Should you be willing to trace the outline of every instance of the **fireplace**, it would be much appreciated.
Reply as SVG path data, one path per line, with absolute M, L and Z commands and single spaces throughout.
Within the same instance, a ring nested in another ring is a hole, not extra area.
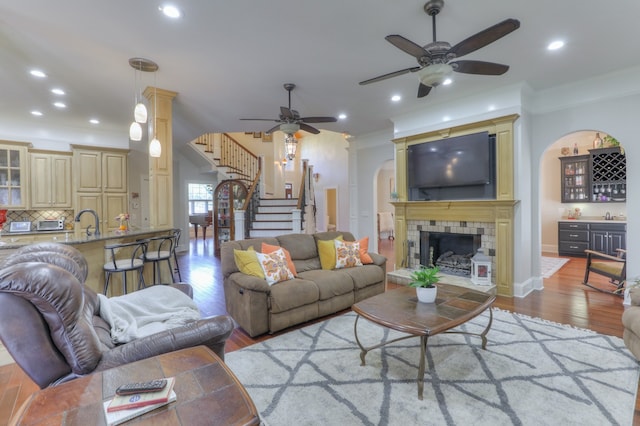
M 420 231 L 420 264 L 426 266 L 438 266 L 442 272 L 462 276 L 471 276 L 471 259 L 481 246 L 482 240 L 482 235 L 476 234 L 465 234 L 446 232 L 442 232 Z

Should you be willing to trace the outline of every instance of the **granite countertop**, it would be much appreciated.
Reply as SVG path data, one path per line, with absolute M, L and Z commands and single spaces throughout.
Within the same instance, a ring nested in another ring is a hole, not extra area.
M 617 223 L 626 224 L 627 220 L 626 216 L 622 218 L 615 216 L 612 220 L 607 220 L 602 217 L 598 216 L 599 217 L 581 217 L 578 219 L 573 219 L 563 218 L 558 221 L 561 222 L 578 222 L 599 223 Z
M 121 231 L 117 230 L 104 233 L 97 237 L 93 235 L 87 236 L 84 232 L 79 230 L 71 231 L 62 230 L 55 232 L 5 233 L 0 236 L 0 249 L 13 249 L 37 242 L 49 241 L 46 239 L 39 238 L 34 241 L 33 237 L 42 237 L 48 234 L 64 234 L 64 236 L 53 236 L 50 241 L 73 245 L 77 245 L 99 241 L 107 241 L 116 239 L 132 237 L 154 233 L 167 232 L 174 228 L 169 227 L 165 228 L 147 228 L 131 229 L 127 231 Z

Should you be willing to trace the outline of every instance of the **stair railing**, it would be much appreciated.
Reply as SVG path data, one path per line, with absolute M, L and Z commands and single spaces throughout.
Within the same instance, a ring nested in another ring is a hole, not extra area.
M 301 229 L 304 230 L 306 225 L 304 224 L 305 218 L 306 199 L 307 191 L 306 186 L 307 188 L 308 166 L 307 161 L 303 161 L 302 167 L 303 166 L 301 178 L 299 188 L 298 198 L 298 202 L 296 208 L 298 210 L 301 217 Z
M 219 157 L 215 158 L 215 142 L 216 136 L 212 133 L 208 133 L 200 136 L 193 141 L 196 144 L 205 146 L 204 153 L 210 153 L 215 164 L 219 167 L 225 167 L 228 171 L 229 178 L 241 180 L 250 185 L 260 169 L 259 158 L 254 154 L 239 143 L 233 137 L 226 133 L 220 134 L 220 150 Z
M 262 176 L 261 169 L 261 159 L 258 157 L 258 169 L 248 190 L 248 195 L 242 207 L 245 212 L 244 228 L 244 238 L 248 238 L 249 236 L 251 225 L 255 219 L 260 203 L 260 181 Z

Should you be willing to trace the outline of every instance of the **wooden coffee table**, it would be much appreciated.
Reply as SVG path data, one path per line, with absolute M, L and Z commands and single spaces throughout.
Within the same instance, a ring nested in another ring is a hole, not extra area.
M 199 346 L 161 355 L 93 374 L 53 387 L 37 391 L 28 399 L 14 418 L 11 424 L 45 425 L 106 425 L 102 402 L 113 397 L 118 386 L 125 383 L 146 381 L 156 378 L 175 376 L 176 380 L 174 387 L 177 397 L 176 401 L 130 420 L 127 424 L 146 425 L 260 425 L 260 419 L 257 410 L 247 392 L 234 375 L 215 353 L 205 346 Z
M 476 335 L 482 337 L 482 348 L 486 349 L 487 340 L 486 336 L 492 324 L 492 313 L 491 306 L 495 299 L 494 295 L 468 289 L 463 287 L 443 284 L 438 284 L 437 300 L 433 303 L 424 303 L 418 302 L 415 289 L 410 287 L 403 287 L 386 292 L 361 301 L 353 305 L 352 309 L 357 315 L 354 326 L 354 332 L 356 341 L 361 350 L 361 365 L 365 365 L 365 356 L 369 351 L 383 346 L 387 344 L 414 337 L 420 337 L 420 344 L 421 348 L 417 381 L 418 387 L 418 399 L 423 400 L 425 364 L 428 337 L 441 333 L 458 333 Z M 382 326 L 408 334 L 404 336 L 368 347 L 363 346 L 358 337 L 358 321 L 360 317 Z M 482 313 L 489 308 L 489 321 L 484 331 L 480 334 L 449 330 L 468 321 Z

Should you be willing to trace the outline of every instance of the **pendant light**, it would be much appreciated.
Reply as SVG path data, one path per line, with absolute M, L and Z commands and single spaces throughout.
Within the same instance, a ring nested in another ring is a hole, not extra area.
M 142 91 L 137 86 L 137 71 L 146 72 L 156 72 L 158 69 L 158 65 L 149 59 L 139 58 L 129 58 L 129 64 L 134 70 L 134 100 L 135 104 L 134 111 L 134 120 L 130 126 L 129 132 L 129 136 L 132 141 L 138 141 L 142 140 L 142 128 L 139 123 L 146 123 L 148 118 L 147 108 L 142 101 L 142 95 L 138 99 L 138 94 Z
M 285 136 L 285 148 L 286 158 L 291 161 L 295 158 L 297 148 L 297 144 L 298 142 L 294 134 L 288 133 Z
M 158 80 L 154 79 L 154 112 L 153 116 L 154 120 L 153 127 L 153 132 L 154 136 L 149 145 L 149 155 L 152 157 L 157 158 L 161 156 L 162 147 L 160 142 L 157 138 L 157 134 L 156 130 L 157 126 L 157 81 Z

